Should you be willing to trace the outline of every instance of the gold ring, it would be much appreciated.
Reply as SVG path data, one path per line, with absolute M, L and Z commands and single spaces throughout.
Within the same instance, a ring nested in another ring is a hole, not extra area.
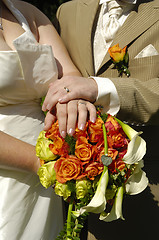
M 65 89 L 67 93 L 71 91 L 66 87 L 63 88 Z

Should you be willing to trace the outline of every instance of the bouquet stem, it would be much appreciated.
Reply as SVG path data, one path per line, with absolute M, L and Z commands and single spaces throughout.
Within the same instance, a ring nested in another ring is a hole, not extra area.
M 73 207 L 73 202 L 71 199 L 71 202 L 69 204 L 67 218 L 67 227 L 66 231 L 67 235 L 67 240 L 69 240 L 71 236 L 71 215 Z

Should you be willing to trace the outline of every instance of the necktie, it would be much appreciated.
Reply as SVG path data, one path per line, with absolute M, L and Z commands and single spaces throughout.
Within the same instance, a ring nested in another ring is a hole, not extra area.
M 105 40 L 108 42 L 112 40 L 113 40 L 114 37 L 120 26 L 120 24 L 118 20 L 121 15 L 123 11 L 122 7 L 114 0 L 110 0 L 107 4 L 108 15 L 109 15 L 108 19 L 105 24 L 104 26 L 105 36 Z

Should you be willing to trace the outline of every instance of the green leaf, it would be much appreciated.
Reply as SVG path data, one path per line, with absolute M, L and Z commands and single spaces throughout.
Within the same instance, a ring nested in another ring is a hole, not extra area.
M 81 232 L 81 229 L 77 229 L 79 228 L 75 229 L 74 228 L 74 232 L 79 233 Z
M 102 155 L 101 158 L 102 162 L 104 166 L 109 166 L 112 162 L 113 161 L 112 158 L 105 155 Z
M 125 55 L 124 59 L 126 64 L 128 64 L 129 60 L 129 56 L 128 51 Z
M 75 148 L 76 140 L 73 136 L 69 136 L 68 133 L 65 138 L 65 142 L 67 142 L 70 148 L 69 150 L 69 154 L 74 155 L 75 151 Z
M 102 118 L 102 119 L 104 123 L 106 122 L 108 115 L 109 114 L 104 113 L 103 114 L 102 113 L 100 117 Z
M 77 224 L 77 228 L 82 229 L 83 227 L 83 225 L 79 224 Z
M 80 238 L 78 237 L 73 237 L 73 240 L 80 240 Z

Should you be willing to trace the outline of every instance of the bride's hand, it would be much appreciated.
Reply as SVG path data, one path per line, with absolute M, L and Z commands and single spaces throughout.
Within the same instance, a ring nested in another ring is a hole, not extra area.
M 67 132 L 69 135 L 73 135 L 75 131 L 77 121 L 78 123 L 78 128 L 82 130 L 84 129 L 88 117 L 90 121 L 95 122 L 96 120 L 96 110 L 95 106 L 91 103 L 87 101 L 83 100 L 72 100 L 66 104 L 62 104 L 58 103 L 56 106 L 56 110 L 55 107 L 52 112 L 52 113 L 49 111 L 46 116 L 45 121 L 45 125 L 44 130 L 48 130 L 56 119 L 56 117 L 57 117 L 59 124 L 60 135 L 64 138 Z
M 97 96 L 98 92 L 98 88 L 96 83 L 94 79 L 89 78 L 85 78 L 78 76 L 65 76 L 60 79 L 61 80 L 56 80 L 56 81 L 50 84 L 49 89 L 44 101 L 42 108 L 43 111 L 50 110 L 55 107 L 55 106 L 58 102 L 61 103 L 66 103 L 71 100 L 76 99 L 82 99 L 87 100 L 93 103 L 96 101 Z

